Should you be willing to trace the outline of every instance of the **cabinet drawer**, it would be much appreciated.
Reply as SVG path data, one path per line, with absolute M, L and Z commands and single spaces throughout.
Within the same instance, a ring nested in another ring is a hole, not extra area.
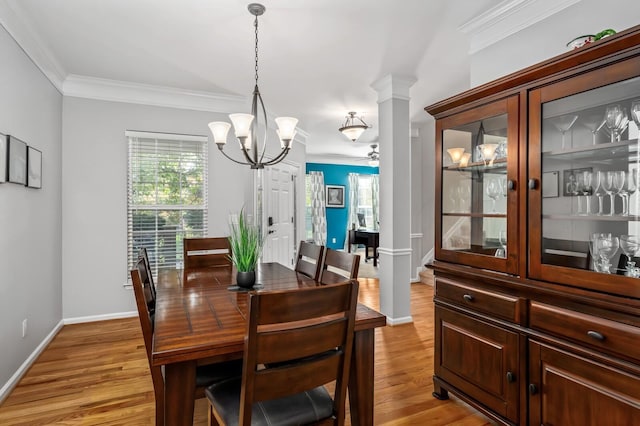
M 609 352 L 619 354 L 626 358 L 640 359 L 637 342 L 640 341 L 640 328 L 582 313 L 532 301 L 530 311 L 530 327 L 539 330 L 570 339 Z
M 436 297 L 446 301 L 460 306 L 507 320 L 518 323 L 520 322 L 520 314 L 524 301 L 520 298 L 492 291 L 477 288 L 442 278 L 436 277 Z

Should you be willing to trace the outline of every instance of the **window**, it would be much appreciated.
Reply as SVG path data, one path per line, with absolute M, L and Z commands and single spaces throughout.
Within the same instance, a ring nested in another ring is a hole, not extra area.
M 182 267 L 182 242 L 184 237 L 199 237 L 207 235 L 208 151 L 207 138 L 200 136 L 178 135 L 127 131 L 128 143 L 128 191 L 127 214 L 127 245 L 129 270 L 133 267 L 139 248 L 146 247 L 149 254 L 152 269 L 157 274 L 159 270 Z
M 311 177 L 308 173 L 305 176 L 305 241 L 313 241 L 313 229 L 312 222 L 313 218 L 312 211 L 312 200 L 311 181 Z
M 358 194 L 357 213 L 363 215 L 364 215 L 364 223 L 366 224 L 366 228 L 370 229 L 374 229 L 373 204 L 373 188 L 371 175 L 358 175 Z

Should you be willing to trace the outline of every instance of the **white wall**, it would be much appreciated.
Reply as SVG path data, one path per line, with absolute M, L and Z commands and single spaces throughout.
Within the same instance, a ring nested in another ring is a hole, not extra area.
M 225 114 L 65 97 L 64 101 L 63 128 L 64 145 L 62 158 L 64 169 L 62 178 L 63 256 L 62 260 L 63 288 L 63 315 L 64 319 L 135 311 L 135 302 L 131 290 L 123 287 L 127 276 L 126 235 L 127 141 L 124 134 L 125 130 L 133 130 L 201 135 L 209 135 L 207 123 L 216 120 L 228 120 Z M 239 211 L 243 205 L 251 208 L 253 176 L 249 167 L 235 164 L 223 157 L 216 145 L 210 142 L 209 185 L 209 235 L 228 235 L 228 214 Z M 304 147 L 297 142 L 288 158 L 304 165 Z M 226 149 L 239 158 L 237 143 L 228 143 Z M 304 189 L 304 175 L 300 179 Z
M 636 0 L 582 0 L 577 3 L 523 30 L 472 55 L 471 60 L 471 88 L 566 52 L 566 43 L 581 35 L 588 34 L 595 34 L 609 27 L 619 32 L 640 23 L 640 6 Z
M 0 185 L 0 340 L 2 347 L 0 354 L 0 387 L 6 383 L 35 349 L 62 319 L 61 298 L 62 291 L 61 276 L 61 159 L 61 130 L 62 96 L 51 84 L 14 41 L 4 28 L 0 26 L 0 49 L 3 64 L 0 68 L 0 133 L 14 135 L 42 152 L 42 189 L 31 189 L 16 184 L 6 183 Z M 22 338 L 22 319 L 28 319 L 27 337 Z

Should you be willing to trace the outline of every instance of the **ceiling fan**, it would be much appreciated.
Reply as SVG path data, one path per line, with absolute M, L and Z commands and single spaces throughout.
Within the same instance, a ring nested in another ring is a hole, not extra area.
M 379 151 L 377 151 L 378 145 L 379 144 L 372 144 L 369 146 L 373 149 L 368 154 L 367 152 L 368 163 L 370 166 L 377 167 L 379 166 Z

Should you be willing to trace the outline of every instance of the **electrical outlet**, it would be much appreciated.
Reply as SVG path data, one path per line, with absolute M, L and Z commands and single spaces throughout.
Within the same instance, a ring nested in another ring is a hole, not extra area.
M 22 338 L 25 338 L 27 334 L 27 319 L 24 319 L 22 323 Z
M 336 238 L 332 238 L 332 243 L 336 243 Z

